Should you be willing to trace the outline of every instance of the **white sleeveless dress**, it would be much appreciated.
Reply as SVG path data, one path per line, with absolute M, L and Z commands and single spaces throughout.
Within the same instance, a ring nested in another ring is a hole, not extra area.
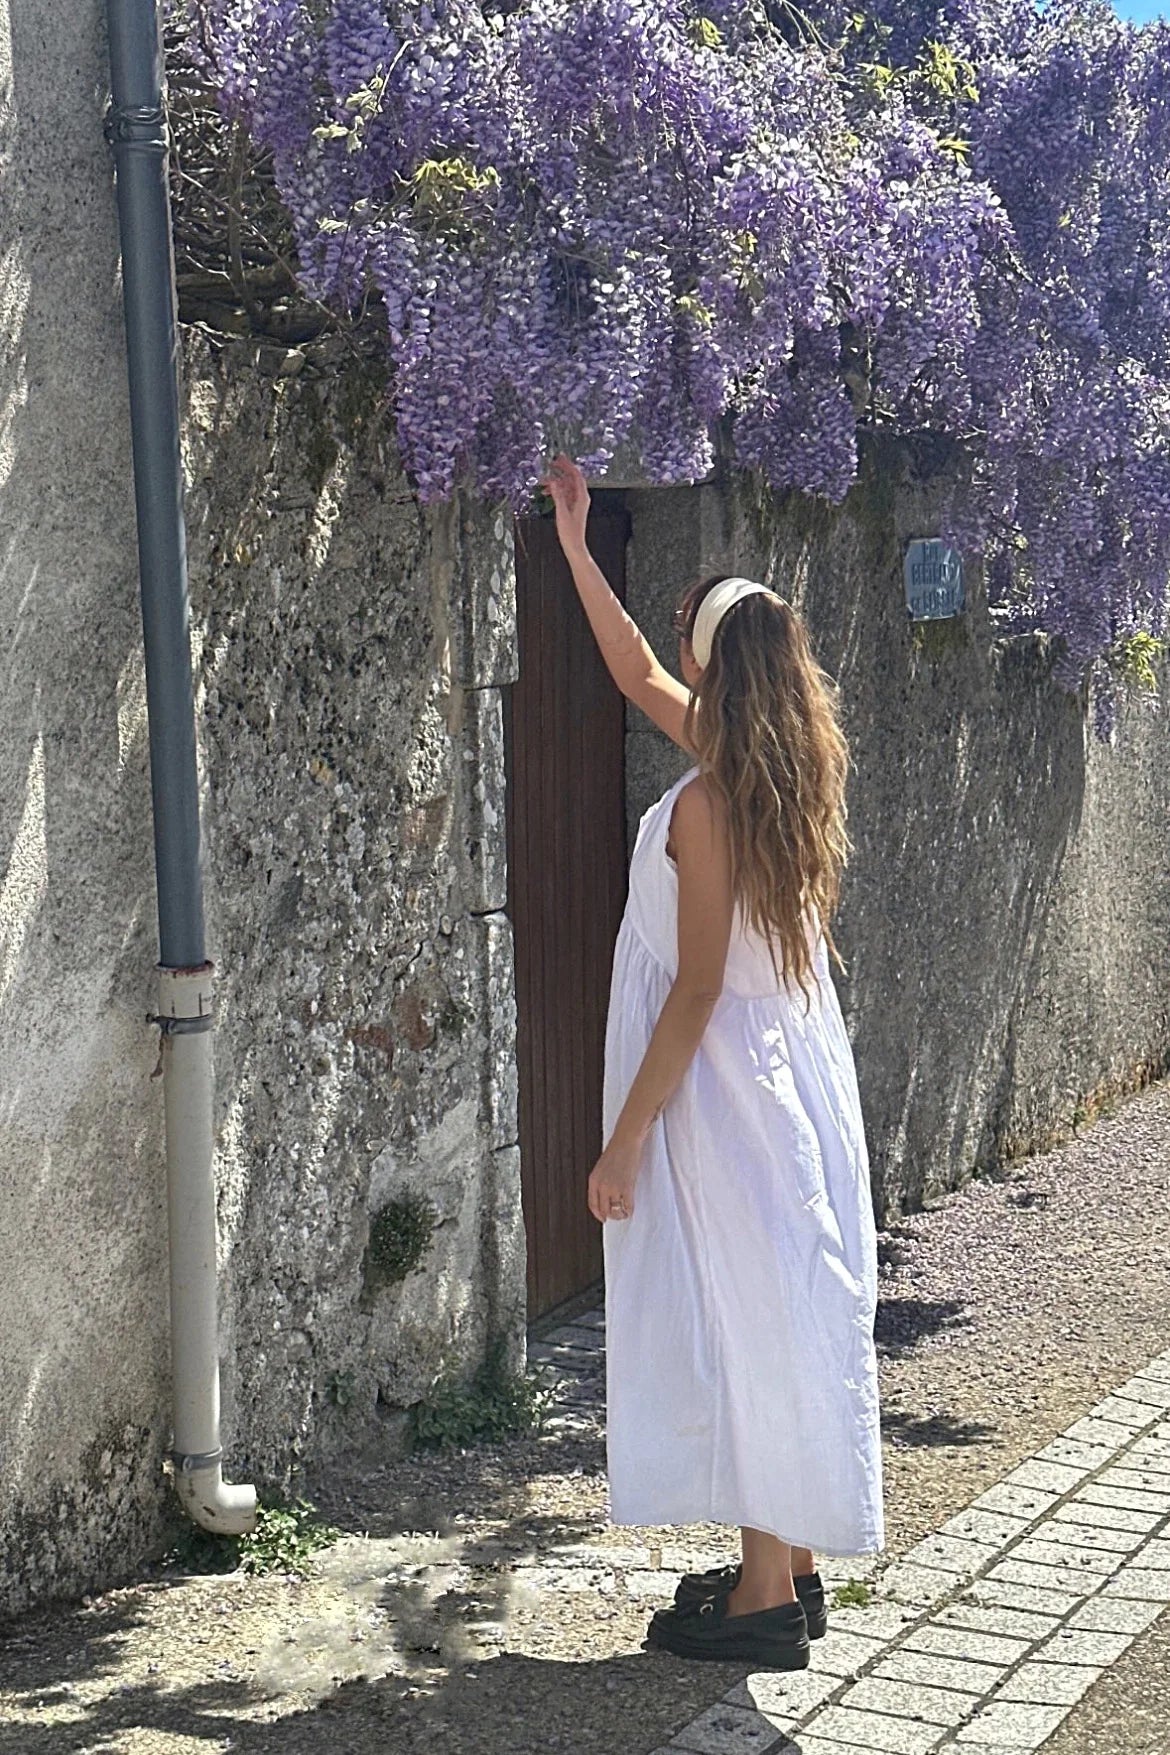
M 695 1056 L 645 1141 L 631 1219 L 605 1223 L 608 1471 L 612 1520 L 621 1525 L 680 1525 L 702 1522 L 749 1526 L 829 1556 L 860 1556 L 884 1548 L 882 1472 L 874 1321 L 877 1297 L 876 1232 L 856 1071 L 821 932 L 817 930 L 810 1014 L 797 984 L 778 990 L 763 936 L 745 924 L 737 906 L 722 990 Z M 677 871 L 665 847 L 675 797 L 699 769 L 693 766 L 642 816 L 630 868 L 628 899 L 615 946 L 605 1045 L 602 1142 L 608 1143 L 677 970 Z

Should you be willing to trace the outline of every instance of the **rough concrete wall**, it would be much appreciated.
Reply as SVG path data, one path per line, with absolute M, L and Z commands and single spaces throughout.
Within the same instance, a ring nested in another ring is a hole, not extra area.
M 657 650 L 674 669 L 678 646 L 667 619 L 682 586 L 707 572 L 724 571 L 771 579 L 806 614 L 820 661 L 841 684 L 844 726 L 852 747 L 848 828 L 855 845 L 833 931 L 848 971 L 833 970 L 857 1058 L 878 1222 L 930 1201 L 1015 1151 L 1034 1148 L 1074 1119 L 1081 1098 L 1162 1071 L 1170 1054 L 1170 865 L 1165 854 L 1170 814 L 1170 717 L 1137 703 L 1125 711 L 1112 747 L 1094 742 L 1084 707 L 1050 680 L 1051 647 L 1044 637 L 1001 639 L 989 619 L 978 566 L 967 566 L 968 611 L 918 641 L 906 615 L 901 570 L 906 541 L 936 533 L 937 483 L 920 479 L 893 446 L 879 453 L 841 508 L 791 502 L 761 509 L 719 485 L 627 495 L 633 521 L 626 601 Z M 642 812 L 690 763 L 633 707 L 626 732 L 630 839 Z
M 327 415 L 313 381 L 265 378 L 239 347 L 221 359 L 192 334 L 186 344 L 188 524 L 207 865 L 208 948 L 220 971 L 216 1056 L 224 1410 L 228 1477 L 284 1486 L 337 1447 L 399 1442 L 403 1415 L 443 1366 L 473 1364 L 495 1338 L 515 1365 L 523 1350 L 524 1258 L 517 1142 L 511 932 L 505 913 L 502 696 L 515 652 L 510 530 L 467 505 L 424 517 L 389 462 L 365 386 L 350 382 Z M 4 631 L 0 724 L 0 1458 L 0 1613 L 125 1576 L 166 1533 L 169 1366 L 162 1106 L 153 1030 L 157 944 L 147 742 L 123 335 L 111 167 L 100 129 L 107 72 L 99 9 L 73 0 L 42 8 L 0 3 L 0 626 Z M 405 1277 L 393 1218 L 404 1193 L 427 1198 L 435 1223 Z M 381 1271 L 366 1255 L 371 1223 L 387 1210 Z
M 473 1368 L 496 1341 L 513 1368 L 523 1354 L 525 1278 L 517 1133 L 511 926 L 506 916 L 501 686 L 514 678 L 514 579 L 509 522 L 464 503 L 424 514 L 397 472 L 369 386 L 343 373 L 340 387 L 263 375 L 246 345 L 215 349 L 195 333 L 185 336 L 187 515 L 210 953 L 217 967 L 216 1063 L 222 1368 L 228 1477 L 288 1489 L 336 1450 L 401 1444 L 406 1414 L 444 1368 Z M 161 1466 L 169 1432 L 164 1183 L 157 1039 L 147 1027 L 157 958 L 144 696 L 127 451 L 74 445 L 42 496 L 51 403 L 33 428 L 12 424 L 7 528 L 20 538 L 5 577 L 12 685 L 4 697 L 4 1030 L 3 1177 L 11 1223 L 0 1241 L 4 1454 L 0 1612 L 122 1574 L 163 1535 L 169 1505 Z M 122 386 L 111 239 L 107 238 L 106 350 L 114 409 Z
M 220 353 L 188 336 L 188 522 L 207 797 L 209 937 L 219 968 L 220 1225 L 234 1466 L 285 1482 L 304 1461 L 344 1444 L 397 1442 L 404 1407 L 421 1398 L 444 1365 L 472 1366 L 497 1337 L 517 1364 L 523 1342 L 524 1254 L 517 1138 L 511 928 L 506 916 L 501 686 L 515 677 L 514 579 L 509 521 L 462 504 L 424 515 L 400 475 L 372 389 L 352 374 L 327 387 L 311 375 L 263 379 L 239 344 Z M 412 1272 L 389 1280 L 367 1250 L 372 1219 L 410 1197 L 432 1203 L 435 1227 Z
M 27 1596 L 81 1588 L 97 1574 L 99 1557 L 138 1552 L 156 1527 L 165 1419 L 166 1326 L 163 1199 L 156 1094 L 149 1077 L 158 1049 L 145 1025 L 156 944 L 125 368 L 111 175 L 101 132 L 104 49 L 97 6 L 61 0 L 52 11 L 0 2 L 0 871 L 0 1428 L 0 1612 Z

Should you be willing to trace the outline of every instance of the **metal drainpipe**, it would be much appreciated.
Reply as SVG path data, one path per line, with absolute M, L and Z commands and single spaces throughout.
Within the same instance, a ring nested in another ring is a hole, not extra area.
M 160 948 L 158 1014 L 149 1020 L 160 1024 L 167 1164 L 173 1405 L 173 1459 L 176 1490 L 185 1510 L 200 1526 L 238 1535 L 255 1527 L 255 1487 L 225 1484 L 221 1473 L 213 1110 L 213 967 L 205 952 L 199 809 L 180 454 L 177 335 L 160 36 L 155 0 L 106 0 L 112 97 L 104 131 L 114 153 L 121 247 L 146 676 Z

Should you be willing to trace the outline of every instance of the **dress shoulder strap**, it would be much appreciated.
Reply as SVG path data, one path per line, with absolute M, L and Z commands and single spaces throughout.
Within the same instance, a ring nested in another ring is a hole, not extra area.
M 697 765 L 682 774 L 661 797 L 659 801 L 657 817 L 654 827 L 659 841 L 664 852 L 668 835 L 674 802 L 683 787 L 701 771 Z M 670 861 L 672 869 L 675 862 Z

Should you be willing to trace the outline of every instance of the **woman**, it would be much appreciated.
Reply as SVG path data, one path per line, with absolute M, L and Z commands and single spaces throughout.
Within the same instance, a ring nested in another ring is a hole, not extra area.
M 876 1358 L 876 1234 L 855 1065 L 828 967 L 829 925 L 850 843 L 844 829 L 847 745 L 835 717 L 835 687 L 814 661 L 804 623 L 784 599 L 753 580 L 710 578 L 686 591 L 674 619 L 686 689 L 665 671 L 589 555 L 585 535 L 589 496 L 581 470 L 561 454 L 543 482 L 555 505 L 558 535 L 599 648 L 619 688 L 696 762 L 641 818 L 614 957 L 606 1038 L 602 1153 L 588 1180 L 589 1209 L 603 1225 L 606 1286 L 608 1470 L 613 1521 L 641 1525 L 723 1522 L 741 1528 L 742 1564 L 681 1580 L 673 1608 L 653 1615 L 648 1640 L 679 1654 L 802 1669 L 827 1620 L 814 1548 L 839 1557 L 875 1552 L 885 1545 Z

